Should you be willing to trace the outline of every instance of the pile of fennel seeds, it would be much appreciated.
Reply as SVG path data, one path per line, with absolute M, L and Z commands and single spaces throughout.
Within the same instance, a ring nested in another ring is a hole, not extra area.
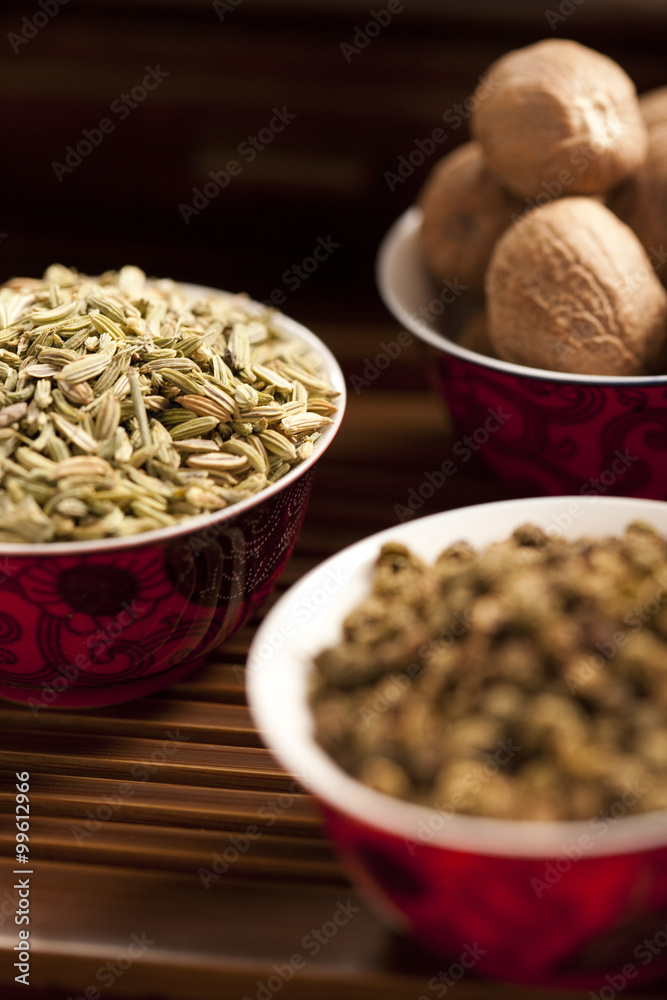
M 176 524 L 187 518 L 225 508 L 259 492 L 310 455 L 323 427 L 333 421 L 335 389 L 322 376 L 320 359 L 308 344 L 287 337 L 274 326 L 272 310 L 263 311 L 244 296 L 215 295 L 194 300 L 172 280 L 149 281 L 141 270 L 130 265 L 93 279 L 61 265 L 51 265 L 41 279 L 14 278 L 0 288 L 0 542 L 33 543 L 125 536 Z

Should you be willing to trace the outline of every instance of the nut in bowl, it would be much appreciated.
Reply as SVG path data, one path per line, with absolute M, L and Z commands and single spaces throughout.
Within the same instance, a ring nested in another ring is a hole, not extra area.
M 483 438 L 478 456 L 515 491 L 537 495 L 618 495 L 667 499 L 667 374 L 642 374 L 609 376 L 547 370 L 490 356 L 485 322 L 482 316 L 483 300 L 455 294 L 453 283 L 438 285 L 423 262 L 419 242 L 423 210 L 413 206 L 396 221 L 387 234 L 378 254 L 377 281 L 384 303 L 402 326 L 428 345 L 437 385 L 460 432 Z M 502 414 L 501 426 L 491 435 L 482 432 L 492 414 Z M 478 323 L 475 340 L 461 340 L 461 330 L 473 331 Z
M 480 456 L 517 492 L 537 494 L 616 494 L 661 499 L 667 497 L 665 394 L 667 390 L 667 296 L 662 239 L 667 198 L 667 107 L 660 89 L 639 97 L 631 77 L 609 57 L 571 40 L 553 37 L 507 53 L 488 68 L 470 100 L 469 140 L 434 162 L 413 208 L 404 214 L 386 236 L 378 259 L 378 282 L 384 301 L 399 321 L 432 348 L 438 385 L 459 428 L 479 445 Z M 501 426 L 490 437 L 486 430 L 489 419 Z
M 136 267 L 91 279 L 55 265 L 42 279 L 12 279 L 0 292 L 4 323 L 0 356 L 0 696 L 29 704 L 35 714 L 46 708 L 97 707 L 148 695 L 184 677 L 249 618 L 266 599 L 288 561 L 304 517 L 316 464 L 340 426 L 345 404 L 344 378 L 333 356 L 315 335 L 293 320 L 240 296 L 203 287 L 148 280 Z
M 626 547 L 654 599 L 639 602 L 645 617 L 626 617 L 610 651 L 601 632 L 589 636 L 581 687 L 605 675 L 601 691 L 604 712 L 588 714 L 586 697 L 575 684 L 571 707 L 602 732 L 603 752 L 587 759 L 609 772 L 609 753 L 618 753 L 616 730 L 605 711 L 626 711 L 622 699 L 613 710 L 605 671 L 622 672 L 617 684 L 635 684 L 627 670 L 633 647 L 651 648 L 651 629 L 664 629 L 666 582 L 645 575 L 654 549 L 646 525 L 663 538 L 667 535 L 667 511 L 662 503 L 639 499 L 575 497 L 507 501 L 451 511 L 405 523 L 359 542 L 320 565 L 286 593 L 266 617 L 254 639 L 247 664 L 250 708 L 268 747 L 321 804 L 329 832 L 352 876 L 388 923 L 401 927 L 434 952 L 434 970 L 456 962 L 476 975 L 543 986 L 600 989 L 623 975 L 635 985 L 664 976 L 667 968 L 667 812 L 664 808 L 664 764 L 654 759 L 652 778 L 634 788 L 619 771 L 597 781 L 587 774 L 590 801 L 581 800 L 583 752 L 554 779 L 564 793 L 555 813 L 550 783 L 525 751 L 534 735 L 538 713 L 518 702 L 517 720 L 524 732 L 475 771 L 481 785 L 530 780 L 543 790 L 544 813 L 527 798 L 519 808 L 489 794 L 480 808 L 471 783 L 472 811 L 442 785 L 428 804 L 396 783 L 396 768 L 376 768 L 359 778 L 350 762 L 341 763 L 322 744 L 322 714 L 318 710 L 322 656 L 362 626 L 375 566 L 383 546 L 404 547 L 430 566 L 436 554 L 465 543 L 482 552 L 508 540 L 519 528 L 530 568 L 540 547 L 535 534 L 594 560 L 603 583 L 612 557 L 589 543 L 623 538 L 629 525 L 640 525 Z M 400 727 L 400 709 L 423 688 L 422 722 L 410 730 L 392 729 L 396 760 L 401 761 L 401 746 L 411 749 L 420 769 L 428 766 L 430 724 L 426 717 L 436 703 L 443 714 L 442 732 L 450 731 L 444 715 L 476 688 L 473 675 L 445 698 L 435 694 L 434 679 L 444 691 L 442 672 L 455 644 L 445 641 L 441 639 L 424 652 L 406 651 L 405 664 L 380 678 L 377 690 L 370 684 L 388 653 L 352 656 L 344 663 L 361 674 L 365 701 L 353 701 L 351 676 L 339 671 L 344 714 L 329 714 L 334 741 L 341 718 L 355 736 L 354 753 L 371 745 L 377 725 Z M 535 683 L 518 654 L 505 663 L 508 673 L 497 686 L 491 675 L 502 667 L 499 653 L 477 661 L 493 693 L 496 715 L 509 686 L 528 689 Z M 642 695 L 637 682 L 632 711 L 654 713 L 654 731 L 635 730 L 649 761 L 666 737 L 660 708 Z M 543 707 L 556 690 L 567 700 L 571 686 L 555 685 L 553 656 L 535 664 L 547 679 L 525 696 Z M 465 629 L 447 628 L 447 633 L 473 639 L 489 625 L 489 605 L 472 609 Z M 456 739 L 436 763 L 450 778 L 460 751 Z M 577 621 L 567 597 L 561 642 Z M 499 577 L 499 592 L 508 593 L 497 556 L 485 564 Z M 389 571 L 382 578 L 382 593 L 395 593 L 394 577 Z M 664 659 L 651 662 L 658 684 L 663 684 Z M 318 607 L 303 598 L 328 592 L 330 600 Z M 491 718 L 468 720 L 468 738 Z M 561 589 L 565 580 L 560 562 L 550 561 Z M 565 729 L 564 755 L 579 738 Z M 583 608 L 595 590 L 582 580 Z M 557 714 L 545 727 L 553 734 L 564 720 Z M 411 660 L 423 656 L 423 671 L 410 671 Z M 609 778 L 609 799 L 595 798 Z M 539 638 L 540 616 L 531 619 Z M 305 622 L 302 607 L 315 608 Z

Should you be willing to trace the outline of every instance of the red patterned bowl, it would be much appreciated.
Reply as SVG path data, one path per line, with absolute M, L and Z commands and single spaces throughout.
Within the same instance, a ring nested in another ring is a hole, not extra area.
M 339 639 L 343 618 L 368 591 L 372 565 L 384 541 L 399 540 L 428 561 L 449 544 L 464 537 L 478 548 L 507 537 L 519 525 L 529 521 L 568 538 L 621 533 L 629 521 L 642 517 L 667 535 L 667 504 L 626 498 L 583 498 L 578 496 L 504 501 L 450 511 L 407 522 L 358 542 L 317 567 L 286 593 L 266 617 L 253 642 L 248 661 L 248 688 L 252 712 L 269 748 L 321 804 L 330 833 L 351 875 L 386 920 L 411 933 L 433 952 L 433 995 L 467 974 L 548 986 L 619 991 L 625 983 L 635 986 L 667 974 L 667 811 L 624 817 L 628 802 L 615 803 L 607 814 L 588 821 L 558 822 L 495 820 L 415 805 L 371 790 L 343 772 L 315 742 L 306 694 L 313 655 Z
M 537 495 L 577 494 L 586 495 L 610 494 L 662 499 L 667 497 L 667 375 L 636 377 L 589 376 L 551 372 L 490 358 L 458 345 L 454 338 L 472 310 L 480 309 L 481 302 L 469 302 L 454 281 L 438 286 L 423 267 L 417 241 L 422 211 L 414 206 L 400 217 L 386 235 L 378 254 L 377 281 L 384 303 L 405 328 L 429 346 L 436 382 L 462 435 L 453 450 L 462 456 L 477 452 L 489 467 L 517 493 Z
M 327 378 L 339 393 L 334 423 L 326 427 L 311 456 L 260 493 L 218 513 L 193 517 L 178 525 L 125 538 L 28 545 L 0 544 L 0 697 L 28 703 L 35 714 L 45 708 L 98 707 L 148 695 L 184 677 L 249 618 L 267 598 L 288 561 L 307 508 L 314 467 L 340 427 L 345 407 L 345 379 L 333 355 L 313 333 L 282 315 L 275 322 L 288 336 L 305 341 L 319 354 Z M 206 289 L 184 285 L 193 292 L 206 294 Z

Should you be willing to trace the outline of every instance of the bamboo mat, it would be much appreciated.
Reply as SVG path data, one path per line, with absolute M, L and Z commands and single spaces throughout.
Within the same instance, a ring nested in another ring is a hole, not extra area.
M 269 1000 L 273 996 L 330 1000 L 430 1000 L 439 995 L 429 983 L 443 962 L 385 927 L 350 884 L 324 834 L 316 806 L 264 748 L 245 703 L 243 664 L 257 621 L 241 630 L 187 680 L 149 699 L 98 711 L 32 713 L 0 701 L 0 997 L 63 1000 L 131 997 L 137 1000 Z M 449 453 L 453 440 L 440 405 L 428 391 L 377 391 L 352 396 L 342 431 L 318 466 L 310 509 L 297 548 L 270 606 L 294 581 L 328 555 L 370 533 L 397 523 L 394 505 Z M 29 988 L 13 983 L 17 929 L 13 922 L 14 773 L 21 769 L 31 774 L 31 939 L 33 950 Z M 473 462 L 419 513 L 506 497 L 480 465 Z M 467 977 L 457 985 L 456 1000 L 544 1000 L 585 995 L 500 986 Z M 336 913 L 346 914 L 333 938 L 321 937 Z M 661 988 L 625 997 L 665 997 Z

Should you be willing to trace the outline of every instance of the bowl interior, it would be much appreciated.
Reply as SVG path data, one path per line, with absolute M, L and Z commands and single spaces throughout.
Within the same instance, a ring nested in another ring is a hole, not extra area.
M 331 807 L 401 837 L 417 839 L 420 824 L 428 823 L 432 809 L 394 799 L 365 787 L 343 772 L 314 740 L 312 720 L 307 703 L 307 685 L 313 656 L 339 639 L 342 620 L 368 591 L 371 569 L 381 545 L 389 540 L 400 540 L 429 562 L 450 543 L 464 538 L 477 548 L 507 537 L 518 525 L 529 522 L 572 540 L 586 534 L 598 537 L 622 532 L 629 522 L 638 518 L 651 522 L 660 533 L 667 534 L 667 505 L 658 501 L 612 497 L 565 496 L 503 501 L 450 511 L 404 523 L 358 542 L 318 566 L 288 591 L 265 618 L 250 648 L 247 679 L 251 709 L 266 742 L 301 783 Z M 470 852 L 503 856 L 554 857 L 561 855 L 565 845 L 590 832 L 590 821 L 564 822 L 511 821 L 456 815 L 433 837 L 432 844 Z M 625 818 L 591 849 L 591 856 L 650 849 L 667 841 L 667 811 Z
M 488 368 L 513 374 L 521 378 L 531 377 L 558 383 L 592 385 L 667 385 L 667 375 L 615 377 L 556 372 L 519 365 L 483 355 L 461 346 L 445 333 L 459 329 L 471 311 L 469 307 L 478 308 L 481 300 L 470 303 L 463 294 L 440 313 L 433 310 L 433 303 L 440 301 L 438 283 L 428 273 L 422 261 L 418 243 L 418 236 L 422 218 L 421 208 L 414 206 L 404 212 L 389 229 L 379 248 L 376 265 L 376 281 L 384 303 L 397 320 L 408 330 L 435 349 Z

